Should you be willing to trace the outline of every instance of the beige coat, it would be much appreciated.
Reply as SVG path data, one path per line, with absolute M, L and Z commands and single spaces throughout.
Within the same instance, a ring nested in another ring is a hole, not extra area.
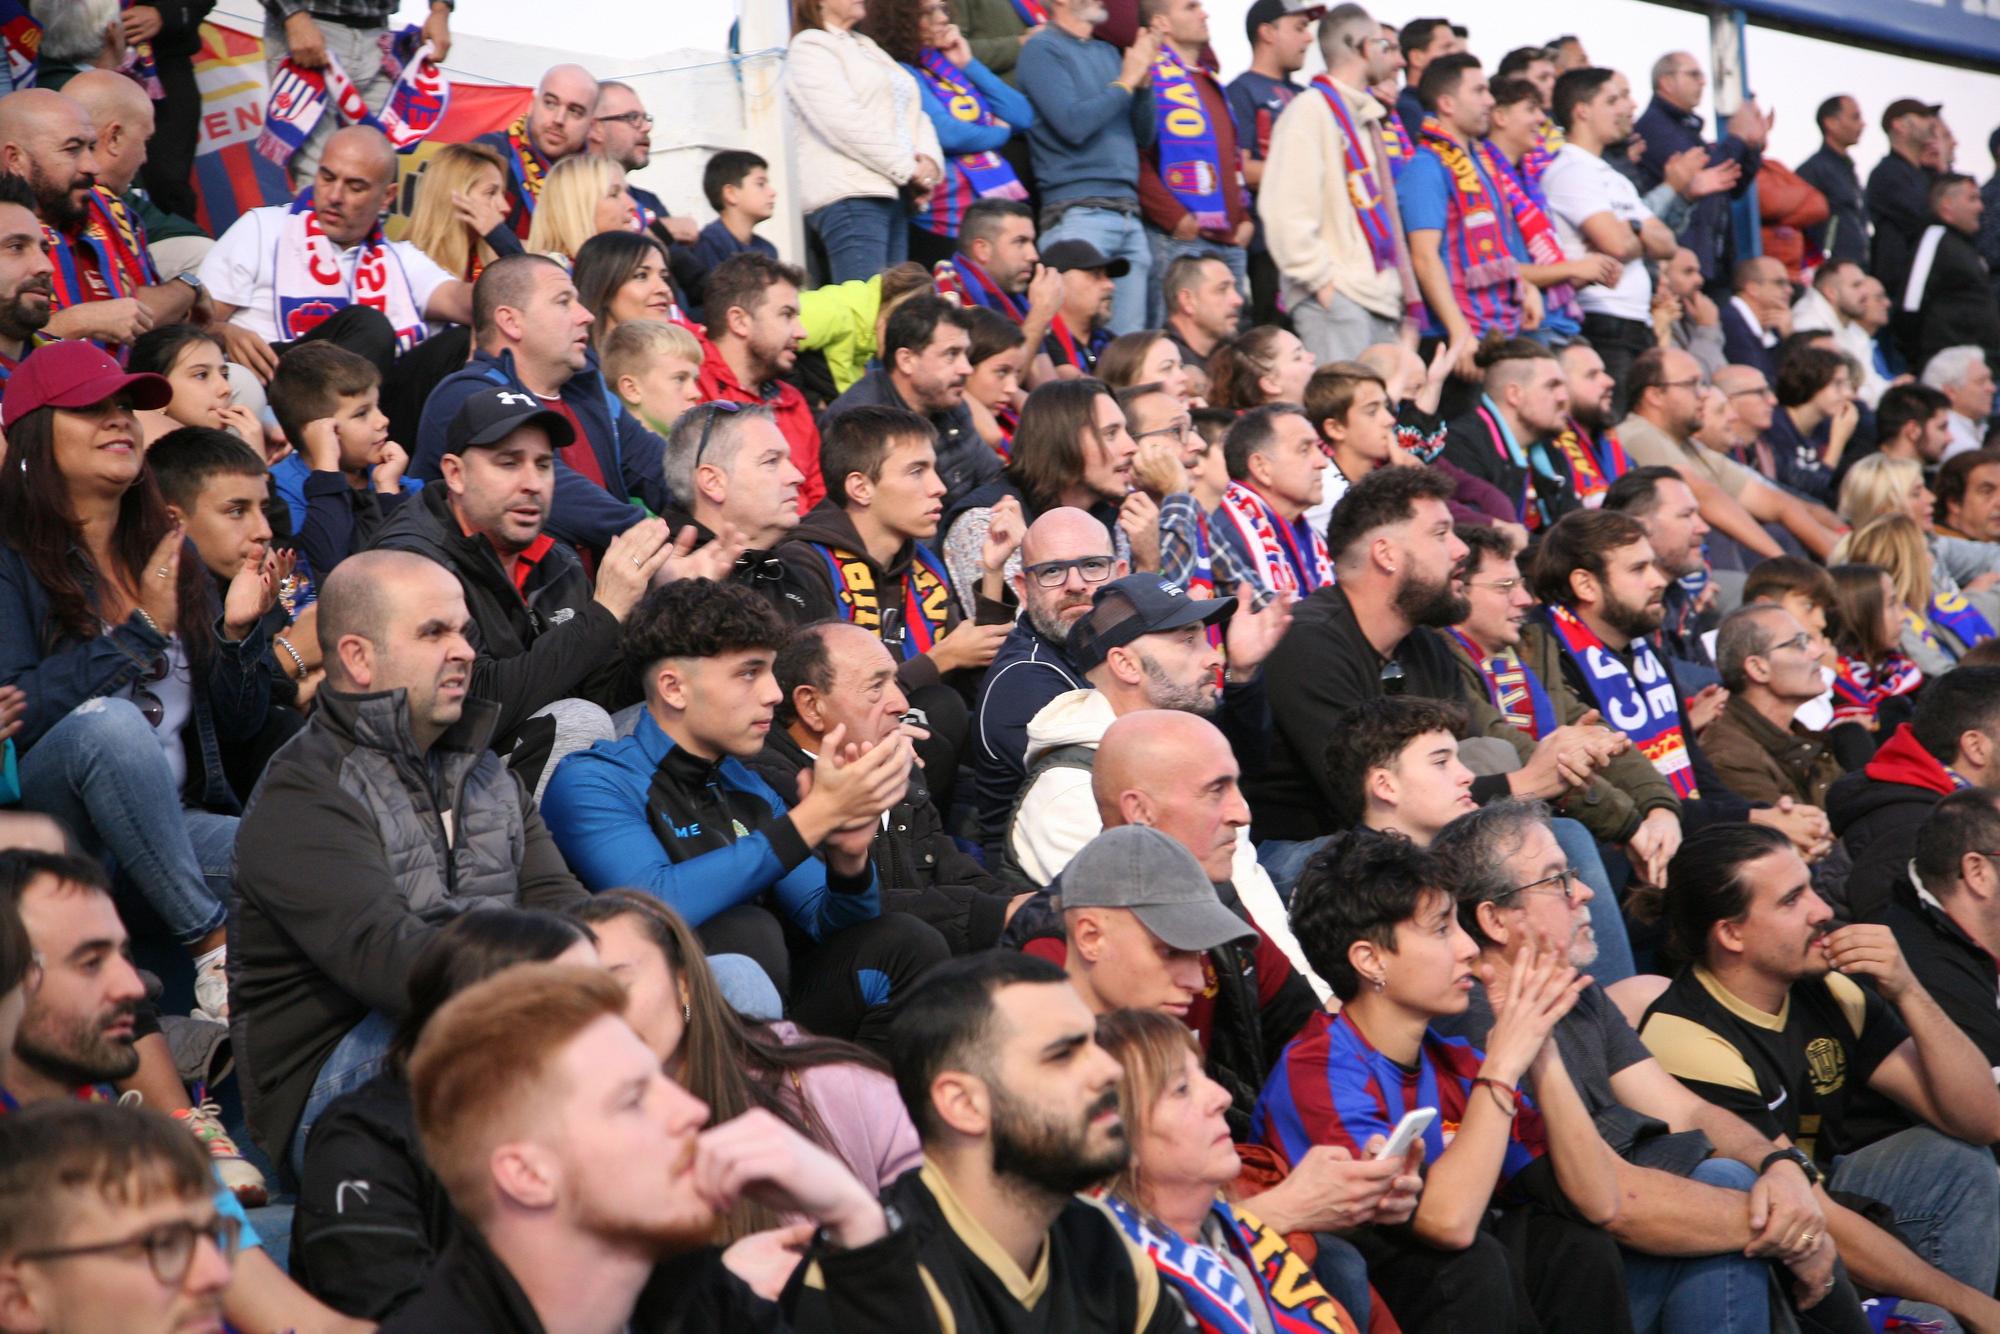
M 867 36 L 850 31 L 808 29 L 795 35 L 788 50 L 784 84 L 794 126 L 800 208 L 809 213 L 844 198 L 891 198 L 914 174 L 920 153 L 942 165 L 944 160 L 934 127 L 924 112 L 915 79 Z
M 1344 136 L 1322 94 L 1310 89 L 1294 98 L 1275 123 L 1257 200 L 1270 254 L 1284 279 L 1288 301 L 1308 298 L 1331 283 L 1336 292 L 1383 319 L 1399 320 L 1404 316 L 1405 278 L 1396 266 L 1377 271 L 1347 183 Z M 1399 212 L 1395 212 L 1394 181 L 1376 135 L 1364 129 L 1377 183 L 1387 195 L 1396 225 L 1400 263 L 1407 264 Z M 1373 126 L 1384 117 L 1384 109 L 1372 96 L 1340 86 L 1356 127 Z

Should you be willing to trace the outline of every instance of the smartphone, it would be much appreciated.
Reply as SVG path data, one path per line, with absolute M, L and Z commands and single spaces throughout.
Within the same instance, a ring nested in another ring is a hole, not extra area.
M 1376 1160 L 1401 1157 L 1406 1154 L 1410 1145 L 1427 1130 L 1437 1116 L 1436 1108 L 1423 1107 L 1414 1109 L 1403 1116 L 1386 1143 L 1374 1156 Z

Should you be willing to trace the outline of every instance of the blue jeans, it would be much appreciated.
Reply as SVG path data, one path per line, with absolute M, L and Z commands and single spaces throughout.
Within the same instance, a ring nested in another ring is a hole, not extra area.
M 1654 1256 L 1627 1250 L 1623 1252 L 1627 1291 L 1636 1334 L 1676 1334 L 1680 1331 L 1699 1331 L 1703 1334 L 1763 1334 L 1770 1329 L 1770 1266 L 1768 1261 L 1749 1259 L 1734 1250 L 1706 1256 Z M 1696 1167 L 1692 1179 L 1712 1186 L 1747 1192 L 1757 1182 L 1754 1170 L 1734 1160 L 1713 1158 Z
M 837 200 L 807 215 L 806 222 L 819 238 L 826 253 L 829 284 L 873 278 L 888 267 L 903 262 L 908 256 L 907 214 L 900 198 L 851 197 Z
M 1038 239 L 1038 248 L 1044 252 L 1057 241 L 1068 239 L 1086 240 L 1109 259 L 1124 258 L 1131 267 L 1125 276 L 1114 280 L 1113 314 L 1109 327 L 1114 336 L 1146 328 L 1152 277 L 1152 251 L 1139 217 L 1112 210 L 1080 207 L 1065 211 L 1054 226 L 1044 231 Z
M 302 1179 L 307 1138 L 313 1125 L 335 1099 L 369 1082 L 383 1068 L 397 1029 L 396 1021 L 379 1011 L 372 1011 L 342 1038 L 320 1066 L 288 1148 L 287 1159 L 294 1185 Z
M 1635 975 L 1636 966 L 1624 920 L 1595 838 L 1578 822 L 1565 816 L 1551 819 L 1551 828 L 1572 869 L 1594 892 L 1587 909 L 1598 948 L 1597 960 L 1587 970 L 1597 983 L 1607 986 Z
M 1183 241 L 1150 225 L 1144 228 L 1149 245 L 1153 278 L 1147 287 L 1146 327 L 1160 327 L 1165 324 L 1166 310 L 1162 286 L 1168 267 L 1174 259 L 1184 256 L 1204 256 L 1219 259 L 1229 267 L 1246 302 L 1249 298 L 1247 251 L 1242 247 L 1224 244 L 1203 238 Z
M 138 892 L 179 944 L 194 944 L 226 922 L 225 900 L 232 870 L 237 818 L 184 809 L 155 732 L 134 703 L 124 698 L 102 697 L 85 701 L 43 735 L 19 763 L 23 808 L 49 815 L 63 823 L 85 849 L 114 867 L 122 884 Z
M 1919 1258 L 1980 1292 L 1992 1292 L 2000 1265 L 2000 1178 L 1989 1150 L 1960 1141 L 1927 1126 L 1918 1125 L 1837 1159 L 1827 1185 L 1877 1201 L 1891 1209 L 1898 1233 Z M 1911 1319 L 1945 1319 L 1954 1330 L 1958 1323 L 1933 1306 L 1905 1301 L 1898 1305 L 1898 1314 Z

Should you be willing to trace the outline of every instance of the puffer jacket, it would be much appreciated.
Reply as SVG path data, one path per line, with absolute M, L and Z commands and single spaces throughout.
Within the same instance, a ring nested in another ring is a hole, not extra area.
M 517 906 L 561 911 L 585 900 L 527 794 L 488 747 L 495 719 L 494 705 L 468 700 L 462 718 L 425 752 L 410 734 L 405 691 L 350 694 L 323 687 L 310 723 L 275 756 L 253 795 L 240 825 L 229 939 L 232 1033 L 250 1129 L 273 1159 L 284 1154 L 321 1064 L 344 1035 L 372 1011 L 398 1018 L 407 1006 L 406 980 L 417 955 L 446 921 L 468 910 Z

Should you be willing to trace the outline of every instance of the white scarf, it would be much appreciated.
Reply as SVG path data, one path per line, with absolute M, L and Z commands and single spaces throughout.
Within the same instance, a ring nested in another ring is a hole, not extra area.
M 407 351 L 429 333 L 400 259 L 385 238 L 379 221 L 360 245 L 350 280 L 342 277 L 339 252 L 317 224 L 310 190 L 297 199 L 286 218 L 275 248 L 273 291 L 275 321 L 282 341 L 294 341 L 352 303 L 381 311 L 396 331 L 398 351 Z

